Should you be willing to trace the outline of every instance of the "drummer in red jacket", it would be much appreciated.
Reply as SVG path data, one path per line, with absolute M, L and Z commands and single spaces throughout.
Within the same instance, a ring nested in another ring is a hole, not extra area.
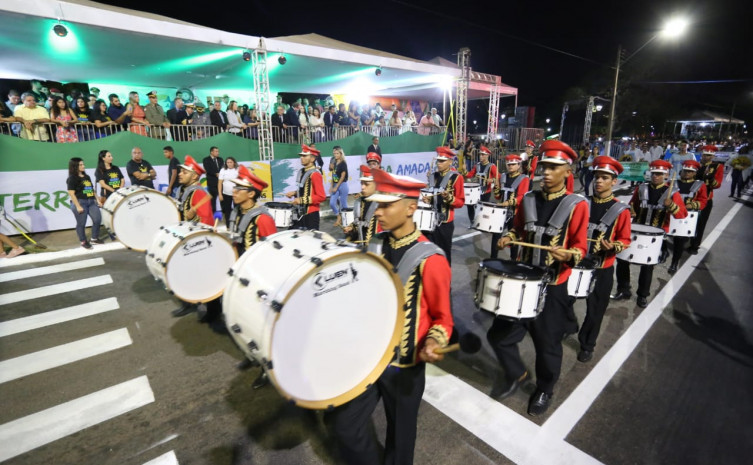
M 521 167 L 522 159 L 520 155 L 516 154 L 510 154 L 505 157 L 506 169 L 505 173 L 500 174 L 499 181 L 495 187 L 494 195 L 500 206 L 508 207 L 508 212 L 507 223 L 505 229 L 509 229 L 512 224 L 516 209 L 522 200 L 524 194 L 530 191 L 531 177 L 523 174 Z M 498 233 L 493 233 L 491 241 L 491 258 L 497 258 L 498 252 L 498 248 L 497 243 L 502 235 Z M 517 260 L 518 252 L 518 246 L 511 246 L 511 260 Z
M 465 176 L 466 179 L 471 179 L 478 178 L 478 181 L 481 185 L 481 191 L 480 202 L 489 202 L 492 194 L 492 188 L 499 175 L 496 165 L 490 162 L 491 151 L 487 147 L 482 146 L 479 152 L 480 160 Z M 475 216 L 475 205 L 467 205 L 468 216 L 471 224 L 473 223 Z
M 546 299 L 542 310 L 533 321 L 496 318 L 487 334 L 487 338 L 504 370 L 507 379 L 505 384 L 496 384 L 490 395 L 494 398 L 503 398 L 512 395 L 529 376 L 521 359 L 517 346 L 529 328 L 536 350 L 536 389 L 528 403 L 528 415 L 535 416 L 543 414 L 548 408 L 561 369 L 563 336 L 571 322 L 569 318 L 570 298 L 568 294 L 567 284 L 572 268 L 580 262 L 587 249 L 588 205 L 581 196 L 567 194 L 565 183 L 573 162 L 577 159 L 577 154 L 565 143 L 553 140 L 544 142 L 540 147 L 541 157 L 539 163 L 542 174 L 541 190 L 530 192 L 524 196 L 514 217 L 512 229 L 498 241 L 498 246 L 503 249 L 512 241 L 520 241 L 549 247 L 549 250 L 523 246 L 520 261 L 532 265 L 549 268 L 552 278 L 546 289 Z
M 678 189 L 688 211 L 696 211 L 700 215 L 707 206 L 709 200 L 705 183 L 703 181 L 695 179 L 697 171 L 701 168 L 701 164 L 694 160 L 687 160 L 682 163 L 681 178 L 678 183 Z M 671 264 L 668 271 L 671 275 L 676 272 L 688 241 L 689 237 L 673 236 L 673 251 Z M 696 233 L 698 232 L 696 223 Z
M 430 198 L 425 195 L 424 202 L 431 203 L 439 215 L 439 223 L 430 235 L 429 239 L 436 244 L 443 250 L 448 262 L 451 263 L 452 238 L 454 230 L 455 209 L 462 207 L 464 203 L 464 188 L 463 177 L 451 168 L 456 154 L 448 147 L 436 147 L 437 155 L 436 159 L 437 169 L 433 174 L 433 188 L 439 189 L 439 193 Z
M 705 228 L 711 212 L 713 205 L 714 190 L 718 189 L 722 184 L 724 176 L 724 164 L 722 163 L 713 161 L 718 149 L 713 145 L 707 145 L 702 148 L 701 165 L 696 174 L 696 179 L 703 181 L 706 186 L 706 190 L 708 199 L 706 207 L 701 212 L 698 221 L 695 237 L 690 240 L 688 251 L 691 255 L 697 254 L 705 232 Z
M 651 181 L 642 183 L 637 186 L 629 203 L 634 224 L 641 224 L 663 229 L 668 233 L 670 217 L 681 219 L 687 217 L 687 211 L 677 185 L 673 185 L 673 193 L 668 193 L 669 185 L 665 180 L 672 167 L 670 162 L 663 160 L 654 160 L 649 166 Z M 629 262 L 618 258 L 616 270 L 617 282 L 617 293 L 610 297 L 615 300 L 626 300 L 631 298 Z M 641 265 L 638 284 L 637 296 L 637 305 L 642 308 L 647 307 L 654 265 Z M 667 244 L 665 240 L 662 244 L 662 251 L 659 262 L 666 260 L 667 250 Z
M 391 175 L 376 168 L 372 172 L 377 191 L 366 200 L 379 203 L 375 215 L 382 229 L 389 232 L 383 234 L 383 256 L 395 268 L 403 283 L 405 306 L 405 323 L 400 345 L 392 361 L 374 384 L 368 386 L 363 394 L 325 414 L 325 420 L 333 432 L 344 464 L 380 464 L 380 451 L 372 428 L 372 414 L 379 400 L 383 398 L 387 421 L 387 434 L 384 453 L 384 463 L 412 464 L 417 430 L 417 418 L 425 383 L 425 362 L 433 363 L 442 360 L 443 356 L 434 351 L 446 346 L 453 329 L 453 322 L 450 310 L 450 289 L 451 273 L 449 265 L 440 248 L 428 240 L 416 227 L 413 218 L 421 188 L 425 187 L 424 183 L 411 178 Z
M 577 356 L 578 361 L 587 362 L 591 360 L 604 315 L 608 306 L 614 281 L 614 265 L 616 254 L 628 247 L 631 241 L 631 218 L 629 206 L 614 197 L 612 190 L 618 181 L 617 177 L 623 170 L 622 164 L 610 156 L 599 156 L 593 159 L 593 195 L 590 199 L 589 212 L 589 232 L 588 257 L 593 260 L 595 268 L 593 278 L 594 282 L 592 290 L 586 299 L 586 316 L 578 334 L 580 349 Z
M 296 179 L 296 190 L 284 194 L 289 198 L 294 198 L 293 203 L 298 209 L 299 217 L 290 229 L 311 229 L 318 230 L 320 223 L 320 203 L 326 199 L 322 175 L 316 168 L 315 162 L 316 158 L 319 154 L 318 150 L 311 148 L 306 145 L 302 145 L 302 149 L 299 154 L 302 167 L 298 173 Z

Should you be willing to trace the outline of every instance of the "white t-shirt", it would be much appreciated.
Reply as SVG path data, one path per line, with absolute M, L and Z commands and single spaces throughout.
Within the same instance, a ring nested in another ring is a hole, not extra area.
M 230 169 L 222 168 L 219 173 L 218 177 L 222 182 L 222 191 L 223 195 L 232 195 L 233 187 L 236 185 L 230 181 L 238 178 L 238 168 Z

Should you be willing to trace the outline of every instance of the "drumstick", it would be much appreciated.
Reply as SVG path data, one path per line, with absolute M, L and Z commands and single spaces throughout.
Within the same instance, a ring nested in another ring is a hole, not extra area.
M 508 244 L 524 246 L 524 247 L 528 247 L 541 249 L 549 251 L 553 251 L 553 248 L 549 246 L 546 246 L 528 243 L 526 242 L 510 241 Z M 557 250 L 563 251 L 567 253 L 575 253 L 575 252 L 568 249 L 566 249 L 562 248 Z
M 465 353 L 472 354 L 478 352 L 481 348 L 482 343 L 479 337 L 472 333 L 467 333 L 459 338 L 459 342 L 447 346 L 442 348 L 437 348 L 432 351 L 436 354 L 443 354 L 459 350 L 461 350 Z

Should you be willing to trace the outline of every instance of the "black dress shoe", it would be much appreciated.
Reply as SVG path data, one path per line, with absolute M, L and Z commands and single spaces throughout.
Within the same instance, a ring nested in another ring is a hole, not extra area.
M 527 413 L 531 416 L 537 416 L 545 413 L 549 406 L 551 400 L 551 396 L 537 389 L 534 393 L 529 402 Z
M 666 260 L 668 258 L 669 254 L 667 251 L 663 251 L 660 253 L 659 262 L 661 264 L 663 264 Z
M 696 248 L 691 248 L 687 250 L 690 255 L 697 255 L 698 253 L 698 249 Z
M 259 389 L 269 384 L 269 380 L 268 376 L 266 372 L 262 370 L 261 374 L 260 374 L 252 384 L 252 388 L 255 390 Z
M 637 298 L 637 305 L 642 308 L 646 308 L 648 304 L 648 302 L 647 297 L 639 296 Z
M 628 290 L 624 290 L 622 291 L 618 291 L 617 293 L 610 296 L 612 300 L 626 300 L 630 299 L 632 295 L 630 291 Z
M 577 358 L 579 362 L 585 363 L 591 361 L 593 357 L 593 351 L 587 350 L 582 350 L 578 353 Z
M 186 315 L 196 310 L 196 305 L 188 303 L 184 303 L 180 308 L 176 309 L 171 312 L 174 317 L 181 317 Z
M 218 334 L 230 334 L 226 326 L 224 321 L 220 318 L 216 318 L 209 321 L 209 326 L 212 331 Z
M 672 263 L 669 268 L 668 271 L 670 275 L 674 275 L 676 272 L 678 268 L 678 264 L 676 263 Z
M 493 387 L 490 393 L 490 397 L 496 400 L 501 400 L 510 396 L 514 394 L 522 383 L 529 379 L 529 374 L 526 370 L 526 372 L 518 378 L 512 381 L 508 381 L 505 383 L 499 383 Z
M 244 371 L 254 367 L 259 366 L 259 364 L 256 360 L 247 358 L 245 358 L 235 366 L 239 371 Z

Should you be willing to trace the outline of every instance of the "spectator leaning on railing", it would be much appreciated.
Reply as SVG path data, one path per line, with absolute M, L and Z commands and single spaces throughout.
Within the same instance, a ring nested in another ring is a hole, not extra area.
M 58 143 L 66 143 L 77 142 L 79 141 L 76 129 L 74 125 L 77 120 L 76 116 L 73 111 L 69 108 L 67 101 L 63 98 L 59 97 L 54 97 L 53 105 L 50 111 L 50 117 L 53 122 L 58 125 L 56 133 L 56 139 Z
M 166 134 L 164 130 L 170 127 L 171 125 L 166 116 L 163 107 L 157 103 L 157 95 L 156 91 L 152 91 L 147 94 L 149 102 L 144 108 L 145 118 L 150 125 L 152 125 L 152 137 L 164 139 Z
M 113 127 L 117 125 L 107 113 L 107 107 L 105 101 L 100 99 L 95 102 L 90 115 L 90 123 L 95 126 L 94 133 L 94 137 L 97 139 L 110 135 L 115 132 Z
M 14 117 L 23 124 L 20 136 L 25 139 L 40 141 L 49 141 L 49 136 L 47 130 L 44 126 L 44 123 L 50 122 L 49 114 L 45 108 L 36 104 L 36 98 L 34 94 L 30 93 L 24 93 L 21 97 L 23 104 L 15 107 L 14 112 Z
M 148 123 L 145 117 L 145 113 L 143 108 L 140 104 L 140 98 L 138 93 L 133 91 L 129 93 L 129 102 L 127 108 L 127 112 L 129 112 L 131 121 L 129 124 L 129 131 L 138 134 L 146 136 L 147 134 L 147 127 Z
M 108 116 L 119 125 L 128 125 L 130 122 L 130 118 L 131 112 L 127 110 L 126 106 L 122 105 L 119 98 L 117 94 L 110 94 L 108 97 L 110 104 L 107 110 Z

